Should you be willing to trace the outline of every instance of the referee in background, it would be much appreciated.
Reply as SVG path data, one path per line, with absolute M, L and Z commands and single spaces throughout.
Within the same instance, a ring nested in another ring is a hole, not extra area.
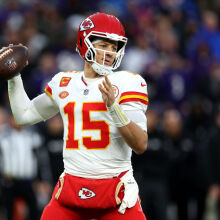
M 30 128 L 26 129 L 22 128 L 15 123 L 13 116 L 9 115 L 9 123 L 7 123 L 0 125 L 1 129 L 0 136 L 0 159 L 1 179 L 2 201 L 3 208 L 6 212 L 7 220 L 13 220 L 13 210 L 14 200 L 17 198 L 21 198 L 25 201 L 28 208 L 27 219 L 35 220 L 39 220 L 39 212 L 37 206 L 37 201 L 35 193 L 33 189 L 33 183 L 37 176 L 38 170 L 37 158 L 35 152 L 41 145 L 42 141 L 40 137 L 37 132 Z M 0 111 L 0 114 L 4 114 L 4 111 Z

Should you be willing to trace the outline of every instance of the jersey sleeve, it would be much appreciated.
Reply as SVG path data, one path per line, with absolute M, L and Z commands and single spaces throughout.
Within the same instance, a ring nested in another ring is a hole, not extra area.
M 55 90 L 54 86 L 55 88 L 54 81 L 54 77 L 46 86 L 44 90 L 45 93 L 53 100 L 54 100 L 53 93 L 54 89 Z
M 118 101 L 119 103 L 125 111 L 132 110 L 140 110 L 144 112 L 144 114 L 147 110 L 148 104 L 148 100 L 147 85 L 145 80 L 139 75 L 135 75 L 127 79 L 123 90 L 122 93 L 121 93 Z
M 58 89 L 56 89 L 59 82 L 60 76 L 61 73 L 59 73 L 55 75 L 51 80 L 52 81 L 49 81 L 44 90 L 45 93 L 54 101 L 55 101 L 55 97 L 56 91 Z

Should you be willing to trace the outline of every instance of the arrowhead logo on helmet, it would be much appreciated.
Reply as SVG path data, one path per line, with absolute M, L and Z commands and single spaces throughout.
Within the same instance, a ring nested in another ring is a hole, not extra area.
M 77 38 L 76 50 L 84 60 L 91 63 L 91 65 L 95 72 L 101 75 L 108 74 L 113 73 L 111 72 L 119 67 L 124 54 L 125 47 L 127 43 L 127 39 L 125 36 L 124 28 L 120 21 L 113 15 L 98 12 L 88 17 L 80 24 L 78 33 Z M 114 61 L 111 66 L 106 65 L 98 63 L 95 58 L 96 56 L 96 50 L 93 46 L 92 41 L 95 38 L 100 38 L 106 40 L 116 41 L 118 46 L 116 56 Z
M 90 18 L 85 19 L 81 24 L 80 27 L 80 31 L 83 31 L 88 30 L 94 28 L 94 24 Z

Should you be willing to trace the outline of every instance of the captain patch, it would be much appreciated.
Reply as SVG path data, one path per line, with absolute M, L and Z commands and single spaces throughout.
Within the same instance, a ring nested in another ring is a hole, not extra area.
M 71 79 L 71 77 L 62 77 L 60 83 L 60 87 L 64 87 L 68 86 L 69 83 Z

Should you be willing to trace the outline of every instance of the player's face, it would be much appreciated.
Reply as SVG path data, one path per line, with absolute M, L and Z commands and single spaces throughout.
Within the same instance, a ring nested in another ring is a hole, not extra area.
M 97 63 L 108 66 L 111 66 L 113 63 L 115 59 L 117 50 L 117 42 L 111 41 L 103 41 L 96 43 L 93 45 L 96 50 L 96 56 L 95 58 Z

